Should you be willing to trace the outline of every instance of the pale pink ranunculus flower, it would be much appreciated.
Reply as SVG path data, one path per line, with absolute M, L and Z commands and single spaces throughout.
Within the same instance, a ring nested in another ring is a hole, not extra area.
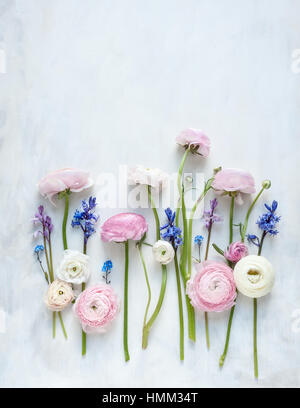
M 230 308 L 234 305 L 236 296 L 236 287 L 232 270 L 227 264 L 220 262 L 206 261 L 196 266 L 197 274 L 187 282 L 187 287 L 186 292 L 189 297 L 194 308 L 198 310 L 210 312 L 221 312 Z
M 38 188 L 41 195 L 49 199 L 53 203 L 52 199 L 54 195 L 64 191 L 68 189 L 72 192 L 79 192 L 92 186 L 93 182 L 88 171 L 81 170 L 69 168 L 64 168 L 51 172 L 44 177 L 38 184 Z
M 236 193 L 236 202 L 242 205 L 243 201 L 240 193 L 249 194 L 255 193 L 255 182 L 253 176 L 248 172 L 244 170 L 231 168 L 221 170 L 216 174 L 212 183 L 213 189 L 218 193 L 223 194 Z
M 239 242 L 235 242 L 231 243 L 224 253 L 225 258 L 231 262 L 235 263 L 239 261 L 242 258 L 248 255 L 248 248 L 243 242 L 237 241 Z
M 184 148 L 190 147 L 192 153 L 197 153 L 205 157 L 209 156 L 210 148 L 210 140 L 201 130 L 189 128 L 182 131 L 176 138 L 176 142 L 180 145 L 186 147 Z
M 55 279 L 49 286 L 46 294 L 44 300 L 46 305 L 49 310 L 54 311 L 61 311 L 67 307 L 71 303 L 74 298 L 74 295 L 71 284 L 66 282 L 59 279 Z
M 100 284 L 96 286 L 88 288 L 81 293 L 77 299 L 74 306 L 74 313 L 79 319 L 81 323 L 83 331 L 87 333 L 99 333 L 107 331 L 111 323 L 116 317 L 119 310 L 119 300 L 117 295 L 111 286 L 106 284 Z
M 147 231 L 148 227 L 145 218 L 141 215 L 134 213 L 120 213 L 111 217 L 104 222 L 101 228 L 101 239 L 106 242 L 124 242 L 128 240 L 140 240 Z

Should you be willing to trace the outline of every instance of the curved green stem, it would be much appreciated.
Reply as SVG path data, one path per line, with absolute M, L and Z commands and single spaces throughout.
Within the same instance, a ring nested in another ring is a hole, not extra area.
M 128 276 L 129 254 L 129 250 L 128 241 L 126 241 L 125 244 L 125 269 L 124 290 L 124 316 L 123 337 L 123 345 L 124 349 L 125 359 L 126 362 L 130 360 L 130 357 L 128 349 Z
M 65 205 L 63 222 L 62 227 L 63 245 L 65 251 L 68 247 L 67 240 L 66 228 L 68 216 L 69 208 L 69 193 L 67 190 L 64 195 L 65 199 Z
M 206 340 L 207 347 L 209 350 L 210 346 L 209 331 L 208 317 L 208 313 L 206 312 L 205 312 L 205 322 Z M 213 224 L 211 222 L 208 229 L 207 245 L 206 246 L 205 259 L 204 257 L 205 261 L 208 259 L 208 256 L 210 244 L 211 235 L 212 227 Z
M 148 337 L 147 334 L 148 332 L 146 323 L 147 321 L 148 310 L 149 310 L 151 299 L 151 290 L 149 281 L 146 267 L 145 262 L 142 251 L 141 246 L 142 245 L 138 245 L 138 249 L 139 253 L 142 263 L 144 271 L 146 281 L 148 292 L 148 299 L 145 312 L 143 324 L 143 332 L 142 343 L 142 347 L 145 348 L 147 347 L 147 341 Z
M 206 339 L 207 349 L 211 348 L 210 347 L 209 332 L 208 316 L 208 314 L 209 313 L 205 312 L 205 325 L 206 335 Z
M 52 283 L 54 279 L 53 274 L 53 266 L 50 262 L 49 255 L 48 256 L 47 242 L 45 235 L 44 233 L 43 235 L 44 247 L 46 260 L 48 271 L 50 279 L 50 283 Z M 56 312 L 53 312 L 52 317 L 52 324 L 53 338 L 55 338 L 56 334 Z M 50 242 L 50 238 L 49 240 L 48 242 Z M 49 248 L 50 250 L 50 247 Z
M 148 344 L 148 340 L 149 332 L 161 309 L 165 295 L 167 279 L 167 269 L 166 265 L 162 265 L 162 276 L 161 287 L 159 296 L 158 301 L 155 308 L 153 313 L 146 324 L 144 323 L 143 333 L 142 346 L 145 350 Z M 154 216 L 156 224 L 156 239 L 159 240 L 160 238 L 160 223 L 155 204 L 152 198 L 151 189 L 148 185 L 148 196 L 150 201 Z
M 56 312 L 53 312 L 53 328 L 52 326 L 53 334 L 53 338 L 55 338 L 56 334 Z
M 175 263 L 176 277 L 177 284 L 178 298 L 179 312 L 180 332 L 180 360 L 184 360 L 184 332 L 183 311 L 182 300 L 181 287 L 180 276 L 178 264 L 177 255 L 175 252 L 174 263 Z
M 82 329 L 82 356 L 86 355 L 86 334 Z M 83 253 L 86 254 L 87 252 L 87 243 L 85 239 L 84 240 L 83 249 Z M 84 281 L 81 285 L 81 291 L 83 292 L 85 290 L 86 286 L 85 282 Z
M 58 314 L 60 322 L 63 332 L 65 339 L 69 338 L 67 336 L 67 335 L 63 321 L 62 317 L 61 312 L 58 312 Z
M 224 350 L 222 355 L 220 358 L 219 362 L 219 366 L 222 367 L 223 365 L 227 354 L 229 342 L 231 329 L 232 321 L 235 307 L 234 305 L 231 309 L 229 319 L 227 330 L 226 339 Z
M 252 211 L 254 206 L 261 195 L 266 188 L 264 185 L 261 190 L 260 190 L 258 194 L 250 206 L 247 212 L 244 223 L 242 228 L 241 237 L 241 241 L 244 242 L 247 229 L 249 217 Z
M 182 187 L 182 175 L 185 162 L 188 154 L 190 150 L 189 146 L 185 151 L 185 152 L 182 158 L 179 169 L 177 179 L 177 184 L 179 195 L 179 199 L 177 208 L 176 212 L 176 216 L 175 223 L 177 227 L 179 223 L 179 216 L 180 210 L 182 203 L 183 190 Z

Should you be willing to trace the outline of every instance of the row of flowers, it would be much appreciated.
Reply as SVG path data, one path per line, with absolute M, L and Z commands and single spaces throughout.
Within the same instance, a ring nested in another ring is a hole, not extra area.
M 234 207 L 243 204 L 243 195 L 256 193 L 255 182 L 251 174 L 243 170 L 216 168 L 209 179 L 205 182 L 203 190 L 195 202 L 188 220 L 186 212 L 185 195 L 187 188 L 183 177 L 185 161 L 190 153 L 206 158 L 210 151 L 210 140 L 201 130 L 187 129 L 176 138 L 176 142 L 184 148 L 184 154 L 179 168 L 177 181 L 179 196 L 177 209 L 165 209 L 166 222 L 161 223 L 154 199 L 153 190 L 162 190 L 168 184 L 168 176 L 164 171 L 139 166 L 129 169 L 127 183 L 145 186 L 153 212 L 156 228 L 155 243 L 150 243 L 147 238 L 148 224 L 142 215 L 134 213 L 122 213 L 112 216 L 102 224 L 100 233 L 102 241 L 123 243 L 125 261 L 123 310 L 124 316 L 123 340 L 125 360 L 129 361 L 128 325 L 129 241 L 135 241 L 141 260 L 147 286 L 148 296 L 144 318 L 142 338 L 142 347 L 147 348 L 149 335 L 162 307 L 166 290 L 168 270 L 173 262 L 176 279 L 179 313 L 179 341 L 180 359 L 184 360 L 184 329 L 183 298 L 186 302 L 188 321 L 188 336 L 191 341 L 196 341 L 195 320 L 195 310 L 204 311 L 207 348 L 210 344 L 208 313 L 230 311 L 224 350 L 219 362 L 222 367 L 228 351 L 232 322 L 239 293 L 253 299 L 254 326 L 253 349 L 255 378 L 258 376 L 257 339 L 257 299 L 268 294 L 274 285 L 274 270 L 271 264 L 261 253 L 265 237 L 278 234 L 276 226 L 280 219 L 276 212 L 278 203 L 274 200 L 271 205 L 264 204 L 266 211 L 256 222 L 262 232 L 261 237 L 247 233 L 250 214 L 263 191 L 271 187 L 271 181 L 265 180 L 246 213 L 244 222 L 234 223 Z M 65 201 L 65 207 L 62 223 L 62 232 L 64 256 L 54 275 L 51 235 L 53 228 L 52 220 L 45 212 L 44 206 L 40 205 L 33 221 L 38 227 L 34 237 L 41 237 L 42 243 L 35 247 L 35 253 L 48 286 L 44 304 L 53 312 L 53 334 L 55 338 L 57 313 L 64 334 L 67 338 L 61 312 L 72 303 L 75 315 L 82 325 L 82 354 L 86 354 L 86 333 L 106 331 L 118 314 L 121 302 L 111 286 L 109 278 L 113 263 L 108 259 L 102 267 L 104 283 L 85 288 L 91 273 L 87 250 L 89 238 L 94 234 L 99 217 L 96 213 L 96 197 L 82 201 L 81 208 L 76 210 L 71 221 L 72 227 L 81 231 L 83 238 L 82 252 L 68 249 L 66 228 L 68 221 L 70 195 L 91 187 L 93 183 L 88 172 L 67 168 L 50 173 L 38 183 L 39 192 L 54 205 L 54 196 Z M 214 224 L 224 220 L 217 212 L 218 198 L 211 199 L 209 208 L 204 211 L 203 218 L 207 236 L 197 235 L 193 238 L 193 220 L 197 207 L 211 189 L 219 196 L 227 196 L 230 200 L 229 227 L 229 242 L 223 249 L 215 243 L 211 243 Z M 161 287 L 153 312 L 149 315 L 152 298 L 151 285 L 143 252 L 144 246 L 150 246 L 154 257 L 161 265 Z M 211 247 L 222 257 L 221 261 L 208 260 Z M 233 241 L 235 225 L 240 233 L 240 241 Z M 249 244 L 257 248 L 257 254 L 249 254 Z M 193 242 L 197 249 L 197 256 L 193 256 Z M 205 242 L 205 255 L 200 256 Z M 45 252 L 45 268 L 41 254 Z

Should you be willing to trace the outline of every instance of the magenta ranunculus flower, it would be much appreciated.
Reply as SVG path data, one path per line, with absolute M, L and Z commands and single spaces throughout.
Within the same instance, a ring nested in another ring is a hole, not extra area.
M 69 168 L 65 168 L 48 173 L 38 184 L 38 189 L 42 196 L 49 198 L 51 202 L 54 195 L 64 191 L 68 189 L 72 192 L 79 192 L 83 190 L 92 186 L 93 182 L 90 176 L 89 172 L 81 170 Z
M 134 213 L 120 213 L 113 216 L 106 220 L 102 226 L 101 231 L 101 239 L 106 242 L 124 242 L 130 240 L 140 240 L 147 231 L 148 227 L 145 218 L 141 215 Z
M 111 286 L 106 284 L 102 284 L 88 288 L 81 293 L 75 302 L 74 309 L 75 314 L 79 319 L 81 323 L 83 331 L 87 333 L 98 333 L 105 332 L 108 328 L 110 324 L 115 318 L 119 310 L 119 300 L 115 292 Z
M 203 157 L 207 157 L 209 155 L 210 149 L 210 139 L 200 130 L 189 128 L 190 129 L 183 130 L 176 138 L 176 142 L 181 145 L 185 147 L 185 148 L 190 147 L 192 153 L 197 153 L 203 156 Z
M 231 262 L 236 263 L 242 258 L 248 255 L 248 247 L 242 242 L 234 242 L 230 244 L 230 245 L 224 253 L 225 258 Z
M 221 312 L 230 308 L 234 305 L 236 296 L 236 286 L 234 281 L 232 269 L 224 263 L 220 262 L 206 261 L 196 266 L 197 272 L 195 276 L 187 282 L 187 288 L 186 292 L 190 299 L 195 309 L 210 312 Z

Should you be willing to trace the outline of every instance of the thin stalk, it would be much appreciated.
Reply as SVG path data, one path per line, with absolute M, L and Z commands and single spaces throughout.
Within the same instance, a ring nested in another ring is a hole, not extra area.
M 231 309 L 230 312 L 228 324 L 227 328 L 226 339 L 224 348 L 223 353 L 221 356 L 219 360 L 219 366 L 222 367 L 225 361 L 227 354 L 229 343 L 231 330 L 232 322 L 235 308 L 235 304 Z M 229 245 L 232 243 L 233 239 L 233 223 L 234 203 L 235 198 L 233 195 L 231 198 L 230 214 L 229 227 L 230 232 L 229 237 Z
M 59 310 L 58 314 L 60 322 L 63 332 L 65 339 L 69 338 L 67 336 L 67 335 L 63 321 L 62 316 L 60 311 Z
M 253 300 L 253 340 L 254 360 L 254 372 L 255 378 L 258 378 L 258 365 L 257 346 L 257 300 L 255 297 Z
M 205 312 L 205 323 L 206 341 L 207 347 L 209 350 L 210 346 L 209 331 L 208 314 L 209 313 Z M 211 235 L 212 227 L 212 221 L 209 225 L 208 229 L 208 233 L 206 249 L 205 256 L 205 262 L 208 258 L 208 256 L 210 244 Z
M 183 311 L 182 300 L 181 287 L 180 276 L 178 264 L 177 255 L 175 251 L 174 264 L 175 262 L 176 278 L 177 284 L 178 298 L 179 312 L 180 332 L 180 360 L 184 360 L 184 332 Z
M 142 346 L 145 350 L 148 344 L 148 340 L 149 332 L 159 313 L 161 309 L 165 295 L 167 279 L 167 269 L 166 265 L 162 265 L 162 276 L 161 287 L 159 297 L 155 308 L 153 313 L 146 324 L 146 326 L 144 321 L 144 325 L 143 332 Z M 156 225 L 156 239 L 159 240 L 160 238 L 160 223 L 157 211 L 152 196 L 151 192 L 151 188 L 152 187 L 148 186 L 148 196 L 150 201 L 154 216 Z
M 261 195 L 266 188 L 264 185 L 261 190 L 260 190 L 258 194 L 250 206 L 247 212 L 244 223 L 242 228 L 241 237 L 241 241 L 244 242 L 247 229 L 249 217 L 252 211 L 254 206 Z
M 51 271 L 49 271 L 50 277 L 50 281 L 53 282 L 54 278 L 53 260 L 52 253 L 51 236 L 51 235 L 49 232 L 49 242 L 48 240 L 49 248 L 49 255 L 50 261 Z
M 124 316 L 123 337 L 123 345 L 124 349 L 125 359 L 126 362 L 130 360 L 130 357 L 128 349 L 128 277 L 129 255 L 129 248 L 128 241 L 126 241 L 125 244 L 125 264 L 124 295 Z
M 69 208 L 69 193 L 66 191 L 64 195 L 65 199 L 65 205 L 63 222 L 62 227 L 63 246 L 65 251 L 68 247 L 67 240 L 66 228 L 68 216 Z
M 185 151 L 185 152 L 182 158 L 179 169 L 177 179 L 177 184 L 179 195 L 179 199 L 177 208 L 176 213 L 176 219 L 175 221 L 177 227 L 179 223 L 179 216 L 180 210 L 182 203 L 182 197 L 183 193 L 182 188 L 182 175 L 185 162 L 188 154 L 190 150 L 189 146 Z
M 150 306 L 151 298 L 151 290 L 148 276 L 144 258 L 143 255 L 141 245 L 138 245 L 138 249 L 139 253 L 142 263 L 144 271 L 147 286 L 148 294 L 148 299 L 145 312 L 143 324 L 143 332 L 142 343 L 142 347 L 144 350 L 147 346 L 148 333 L 147 326 L 147 319 L 148 311 Z
M 45 234 L 43 234 L 43 239 L 44 243 L 45 253 L 48 270 L 48 272 L 50 277 L 50 281 L 52 284 L 53 280 L 53 274 L 49 259 L 48 251 L 47 246 L 47 240 L 45 236 Z M 53 312 L 52 324 L 53 328 L 53 338 L 55 338 L 56 334 L 56 312 Z
M 86 355 L 86 334 L 82 329 L 82 356 Z M 83 253 L 86 254 L 87 252 L 87 242 L 85 238 L 84 240 L 83 249 Z M 84 281 L 81 285 L 81 291 L 83 292 L 85 289 L 86 286 Z

